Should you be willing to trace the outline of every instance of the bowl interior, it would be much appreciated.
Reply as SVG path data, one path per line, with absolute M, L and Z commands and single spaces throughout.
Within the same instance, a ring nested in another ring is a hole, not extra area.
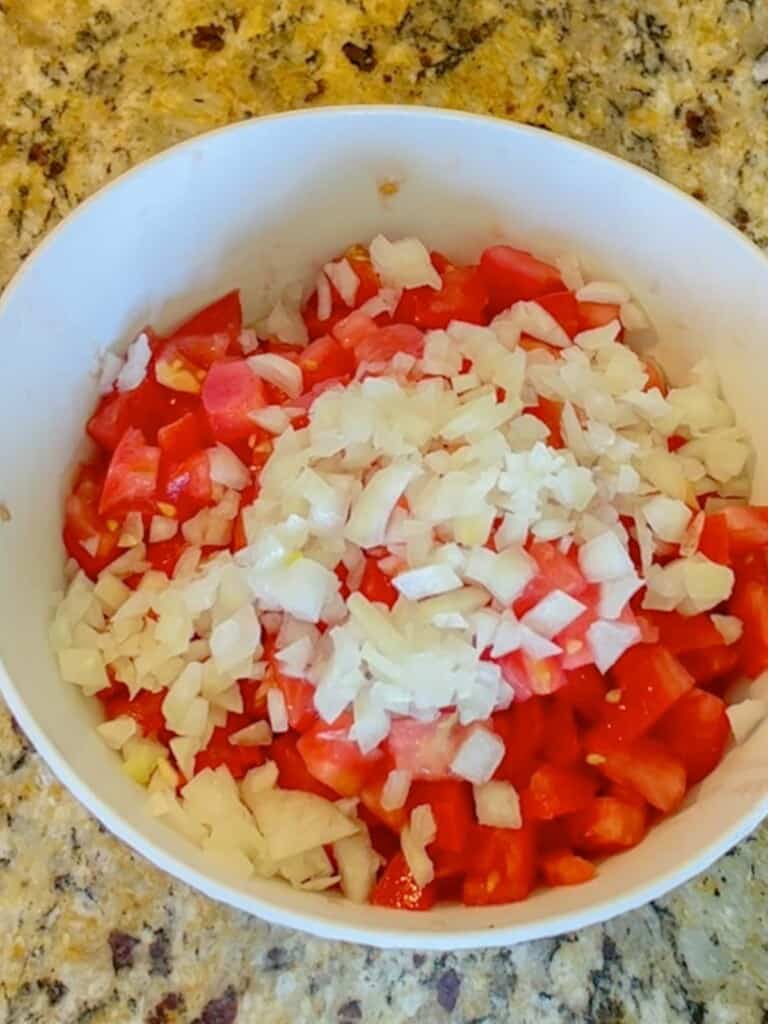
M 0 303 L 0 497 L 13 517 L 0 525 L 0 650 L 7 674 L 0 682 L 12 709 L 57 774 L 106 825 L 161 867 L 219 898 L 270 919 L 325 935 L 387 945 L 452 948 L 496 944 L 551 934 L 605 918 L 664 891 L 701 869 L 756 824 L 768 807 L 768 723 L 728 758 L 679 813 L 655 828 L 639 848 L 608 861 L 592 883 L 572 889 L 541 891 L 522 904 L 491 908 L 441 907 L 420 916 L 352 905 L 334 896 L 298 893 L 277 882 L 232 883 L 196 850 L 146 813 L 143 793 L 125 777 L 93 731 L 97 710 L 60 680 L 46 641 L 53 593 L 61 584 L 60 514 L 66 476 L 97 390 L 93 372 L 100 349 L 131 338 L 147 322 L 162 328 L 231 287 L 242 287 L 248 316 L 259 313 L 284 285 L 306 277 L 341 249 L 378 233 L 416 235 L 451 256 L 470 259 L 492 240 L 510 240 L 546 256 L 575 251 L 589 272 L 626 281 L 665 340 L 659 354 L 675 375 L 703 354 L 712 358 L 721 372 L 726 395 L 757 443 L 768 434 L 768 404 L 763 396 L 768 372 L 768 262 L 733 230 L 687 198 L 645 174 L 602 154 L 543 132 L 446 112 L 371 108 L 322 111 L 250 122 L 191 141 L 142 166 L 82 206 L 27 263 Z M 768 459 L 758 458 L 756 495 L 768 500 Z M 384 181 L 398 184 L 395 194 L 381 194 Z

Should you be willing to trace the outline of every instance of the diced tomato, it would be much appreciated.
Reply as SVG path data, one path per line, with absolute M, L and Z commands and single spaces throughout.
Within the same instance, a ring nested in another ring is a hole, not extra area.
M 186 413 L 178 419 L 160 428 L 157 434 L 157 440 L 164 459 L 174 463 L 181 461 L 199 450 L 208 446 L 211 442 L 210 434 L 207 421 L 200 411 Z
M 596 873 L 595 865 L 590 861 L 574 853 L 570 849 L 560 848 L 547 851 L 541 854 L 539 862 L 543 877 L 546 884 L 552 886 L 573 885 L 582 884 L 592 879 Z
M 166 501 L 174 506 L 181 522 L 202 509 L 213 502 L 213 494 L 209 458 L 206 451 L 200 451 L 176 463 L 162 469 L 160 490 Z
M 724 508 L 719 514 L 724 517 L 728 533 L 730 557 L 760 548 L 764 548 L 768 543 L 768 507 L 736 505 L 731 505 Z
M 587 587 L 587 583 L 580 571 L 574 557 L 562 553 L 555 544 L 546 541 L 533 543 L 528 552 L 538 565 L 538 573 L 529 583 L 521 596 L 514 604 L 515 611 L 519 616 L 531 608 L 552 591 L 559 589 L 574 597 L 578 598 Z
M 571 339 L 580 331 L 579 320 L 579 304 L 571 292 L 566 290 L 539 296 L 536 301 L 543 308 L 556 320 Z
M 388 576 L 381 570 L 378 560 L 369 557 L 365 560 L 365 565 L 359 588 L 360 593 L 372 602 L 381 602 L 391 608 L 395 603 L 398 597 L 398 593 Z
M 599 766 L 601 772 L 612 781 L 631 787 L 649 803 L 661 811 L 667 813 L 675 809 L 681 802 L 686 792 L 686 770 L 684 762 L 658 742 L 647 738 L 641 738 L 628 747 L 618 747 L 604 754 L 605 759 Z
M 335 325 L 333 329 L 333 335 L 345 349 L 353 349 L 377 331 L 378 327 L 374 319 L 359 311 L 353 311 Z
M 545 764 L 533 772 L 527 789 L 523 792 L 521 804 L 525 821 L 542 821 L 549 820 L 576 812 L 588 806 L 597 791 L 597 783 L 593 774 L 583 769 Z
M 572 842 L 575 848 L 586 852 L 607 853 L 631 847 L 640 842 L 646 832 L 646 813 L 643 807 L 635 803 L 626 802 L 611 796 L 602 796 L 596 798 L 586 809 L 575 814 L 570 821 L 570 833 Z
M 653 732 L 685 765 L 689 785 L 693 785 L 711 772 L 720 761 L 731 735 L 731 728 L 724 701 L 715 695 L 696 688 L 684 695 L 662 718 Z
M 679 435 L 672 435 L 667 438 L 667 445 L 668 451 L 673 453 L 676 452 L 687 443 L 687 439 Z
M 580 332 L 604 326 L 615 320 L 620 320 L 620 307 L 616 304 L 578 301 L 577 305 L 578 331 Z
M 613 750 L 616 743 L 630 743 L 648 731 L 675 702 L 693 687 L 694 681 L 677 658 L 661 645 L 648 645 L 633 647 L 620 658 L 613 670 L 613 679 L 621 697 L 617 703 L 607 703 L 601 719 L 586 739 L 587 749 L 602 754 L 604 749 Z
M 189 337 L 212 335 L 223 332 L 229 334 L 236 340 L 242 328 L 242 311 L 239 290 L 233 290 L 208 305 L 183 322 L 167 338 L 177 341 Z
M 680 660 L 688 672 L 692 675 L 698 686 L 710 686 L 717 682 L 727 682 L 736 671 L 741 661 L 741 642 L 728 645 L 721 644 L 715 647 L 707 648 L 681 655 Z
M 317 721 L 318 717 L 314 702 L 314 688 L 307 680 L 288 676 L 279 670 L 273 662 L 272 672 L 274 681 L 282 693 L 285 702 L 288 720 L 290 727 L 299 732 L 304 732 Z
M 230 444 L 247 439 L 254 431 L 254 423 L 249 415 L 266 405 L 262 383 L 249 368 L 245 360 L 233 360 L 214 364 L 206 376 L 202 389 L 202 400 L 214 438 L 226 444 Z
M 130 510 L 145 511 L 155 494 L 160 456 L 159 448 L 147 445 L 142 431 L 134 428 L 128 428 L 114 452 L 108 468 L 99 504 L 99 512 L 117 514 Z
M 435 883 L 430 883 L 424 887 L 419 886 L 414 879 L 402 853 L 398 852 L 393 856 L 373 890 L 371 901 L 373 905 L 401 910 L 422 911 L 430 909 L 435 903 L 437 894 Z
M 748 580 L 744 583 L 738 582 L 729 605 L 730 612 L 742 619 L 743 625 L 743 632 L 741 640 L 741 666 L 747 677 L 755 679 L 768 665 L 768 588 L 760 583 Z
M 509 829 L 478 827 L 473 834 L 473 851 L 470 866 L 465 877 L 462 892 L 463 902 L 468 905 L 491 905 L 523 900 L 528 896 L 534 885 L 536 873 L 535 853 L 536 847 L 535 834 L 531 826 L 525 825 L 519 829 Z
M 558 401 L 539 396 L 537 405 L 528 407 L 524 411 L 540 420 L 549 429 L 549 436 L 546 442 L 552 447 L 561 449 L 564 445 L 561 429 L 561 419 L 563 403 Z
M 564 287 L 560 274 L 555 267 L 537 259 L 527 252 L 503 244 L 487 248 L 483 253 L 480 262 L 480 272 L 489 291 L 491 309 L 494 313 L 507 308 L 519 300 L 535 299 L 545 294 L 562 291 Z
M 694 651 L 722 645 L 724 640 L 707 613 L 687 617 L 673 611 L 665 612 L 643 611 L 643 617 L 658 629 L 660 641 L 672 654 L 678 655 Z
M 722 513 L 705 515 L 703 528 L 698 542 L 698 551 L 711 560 L 724 565 L 730 565 L 730 547 L 728 521 Z
M 358 363 L 378 363 L 387 362 L 400 352 L 418 357 L 422 354 L 424 336 L 421 330 L 411 325 L 401 324 L 393 324 L 385 327 L 378 328 L 363 340 L 354 346 L 354 353 Z
M 72 491 L 66 499 L 63 539 L 67 552 L 93 580 L 118 553 L 117 547 L 118 529 L 111 529 L 97 511 L 105 471 L 103 467 L 92 463 L 79 468 Z
M 101 398 L 97 407 L 87 423 L 87 432 L 98 445 L 109 451 L 114 451 L 126 431 L 132 424 L 133 391 L 121 393 L 113 392 Z
M 542 701 L 538 700 L 514 701 L 508 710 L 498 712 L 492 716 L 493 730 L 504 740 L 505 754 L 495 773 L 494 778 L 511 782 L 518 788 L 526 786 L 534 769 L 535 762 L 544 740 L 545 728 L 545 718 Z
M 586 606 L 586 610 L 576 619 L 557 635 L 555 641 L 563 650 L 560 663 L 567 672 L 592 666 L 594 662 L 594 654 L 589 639 L 588 632 L 590 627 L 599 617 L 598 611 L 601 591 L 598 584 L 590 584 L 578 595 L 578 600 Z
M 310 339 L 316 339 L 332 330 L 334 326 L 348 315 L 351 308 L 344 303 L 335 287 L 331 284 L 332 305 L 330 315 L 322 321 L 318 315 L 318 304 L 316 291 L 310 296 L 303 311 L 303 316 Z M 379 292 L 379 282 L 366 251 L 362 251 L 358 254 L 352 255 L 348 252 L 346 257 L 357 276 L 359 282 L 353 305 L 358 308 Z
M 576 713 L 584 722 L 591 724 L 598 720 L 605 707 L 605 697 L 608 687 L 604 678 L 593 664 L 577 668 L 566 673 L 567 680 L 566 684 L 559 692 L 558 697 L 573 708 Z
M 162 704 L 167 694 L 167 690 L 163 689 L 155 693 L 145 690 L 140 690 L 132 700 L 129 696 L 128 691 L 123 688 L 123 692 L 107 700 L 104 704 L 106 716 L 109 720 L 122 716 L 132 717 L 144 736 L 159 736 L 165 732 L 165 721 L 162 711 Z
M 338 793 L 321 782 L 310 773 L 302 756 L 297 747 L 297 737 L 293 734 L 284 734 L 276 738 L 268 749 L 268 756 L 278 765 L 278 784 L 282 789 L 298 790 L 313 793 L 327 799 L 334 800 L 338 798 Z
M 147 560 L 154 570 L 164 572 L 170 578 L 182 553 L 188 545 L 181 533 L 165 541 L 151 543 L 147 545 Z
M 343 347 L 337 339 L 328 334 L 317 338 L 304 349 L 299 358 L 299 363 L 303 376 L 303 386 L 305 391 L 310 391 L 320 383 L 330 380 L 336 381 L 340 379 L 349 378 L 354 374 L 356 365 L 354 357 L 350 350 Z
M 229 714 L 226 726 L 215 728 L 206 748 L 198 753 L 195 758 L 195 774 L 207 768 L 215 769 L 221 766 L 228 768 L 234 779 L 238 780 L 242 778 L 253 768 L 263 764 L 265 759 L 264 748 L 259 746 L 242 746 L 231 743 L 229 736 L 250 724 L 242 715 L 234 716 Z
M 500 657 L 497 661 L 505 681 L 513 688 L 516 700 L 524 701 L 535 695 L 543 696 L 554 693 L 565 684 L 566 678 L 558 657 L 553 657 L 536 660 L 521 650 Z
M 759 548 L 736 556 L 733 560 L 733 570 L 736 576 L 736 585 L 734 591 L 734 597 L 738 594 L 741 587 L 747 582 L 753 582 L 768 587 L 768 548 Z
M 569 766 L 579 763 L 583 758 L 583 749 L 575 723 L 573 710 L 567 702 L 559 700 L 559 696 L 546 701 L 546 723 L 543 756 L 546 761 L 558 766 Z
M 388 741 L 388 746 L 397 768 L 411 772 L 412 778 L 440 779 L 450 777 L 450 767 L 463 737 L 463 731 L 456 726 L 451 715 L 445 714 L 433 722 L 422 722 L 409 718 L 396 718 L 392 720 Z
M 425 286 L 404 291 L 394 315 L 394 321 L 412 324 L 425 330 L 444 328 L 453 320 L 479 324 L 484 323 L 484 315 L 489 299 L 488 291 L 477 266 L 457 267 L 449 265 L 442 272 L 442 288 L 438 290 Z
M 375 818 L 392 830 L 399 833 L 403 826 L 407 823 L 409 811 L 406 805 L 395 809 L 385 809 L 381 802 L 382 791 L 392 766 L 391 763 L 383 763 L 371 773 L 360 794 L 361 802 Z
M 377 749 L 368 754 L 362 754 L 357 743 L 348 738 L 350 722 L 347 717 L 343 716 L 330 726 L 321 720 L 315 723 L 297 742 L 297 747 L 310 774 L 342 796 L 355 796 L 359 794 L 382 755 Z
M 436 826 L 435 847 L 448 853 L 459 853 L 465 848 L 475 820 L 472 790 L 468 783 L 457 779 L 447 779 L 439 781 L 428 781 L 416 782 L 412 785 L 408 802 L 410 809 L 425 803 L 431 807 Z

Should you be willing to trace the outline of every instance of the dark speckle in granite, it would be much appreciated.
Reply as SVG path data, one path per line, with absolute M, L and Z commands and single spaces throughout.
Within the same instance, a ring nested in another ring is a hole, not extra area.
M 342 51 L 350 63 L 363 72 L 371 72 L 376 66 L 377 60 L 373 45 L 369 43 L 364 46 L 360 46 L 350 40 L 342 45 Z
M 169 937 L 165 928 L 159 928 L 154 932 L 154 936 L 149 946 L 150 974 L 155 976 L 168 977 L 171 972 L 171 946 Z
M 37 985 L 39 989 L 45 993 L 50 1006 L 55 1006 L 61 1001 L 68 992 L 68 988 L 63 982 L 58 979 L 53 979 L 48 978 L 38 980 Z
M 176 1012 L 185 1010 L 185 1001 L 184 996 L 180 993 L 171 992 L 165 994 L 156 1005 L 146 1018 L 146 1024 L 171 1024 L 171 1022 L 177 1020 Z
M 279 946 L 275 946 L 268 949 L 265 955 L 264 964 L 264 969 L 268 971 L 280 971 L 289 968 L 293 966 L 293 958 L 287 950 Z
M 685 124 L 695 146 L 701 148 L 709 146 L 719 134 L 719 127 L 716 113 L 707 103 L 702 102 L 697 109 L 692 108 L 687 110 L 685 114 Z
M 134 948 L 141 943 L 139 939 L 121 931 L 113 930 L 108 937 L 108 943 L 111 950 L 113 969 L 117 972 L 123 969 L 134 967 Z
M 209 1001 L 204 1008 L 200 1016 L 191 1024 L 234 1024 L 238 1015 L 238 1000 L 234 987 L 229 986 L 221 997 Z
M 339 1024 L 354 1024 L 362 1019 L 362 1008 L 359 1000 L 355 999 L 351 999 L 344 1003 L 339 1009 L 337 1013 L 337 1017 Z
M 226 45 L 224 37 L 225 27 L 219 24 L 211 23 L 210 24 L 197 26 L 194 30 L 191 41 L 193 46 L 198 49 L 213 52 L 220 52 Z
M 457 1002 L 461 986 L 461 979 L 457 973 L 453 968 L 449 968 L 446 972 L 441 975 L 437 982 L 437 1000 L 440 1006 L 445 1010 L 449 1012 L 453 1011 Z

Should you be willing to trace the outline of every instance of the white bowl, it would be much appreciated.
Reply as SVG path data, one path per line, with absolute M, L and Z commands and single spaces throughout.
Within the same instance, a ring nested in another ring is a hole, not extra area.
M 144 793 L 119 770 L 117 760 L 93 731 L 98 709 L 60 680 L 46 640 L 52 593 L 61 583 L 60 517 L 66 476 L 97 390 L 92 372 L 100 348 L 132 337 L 147 321 L 161 328 L 235 285 L 243 289 L 247 313 L 255 311 L 275 288 L 309 271 L 348 245 L 382 231 L 391 236 L 414 234 L 451 255 L 472 258 L 487 243 L 505 238 L 547 255 L 578 252 L 589 270 L 627 281 L 662 333 L 672 370 L 705 353 L 721 370 L 727 396 L 756 439 L 768 438 L 768 263 L 758 250 L 705 208 L 648 174 L 592 149 L 539 130 L 452 112 L 384 107 L 321 110 L 250 121 L 194 139 L 136 168 L 84 204 L 57 229 L 20 271 L 1 301 L 0 496 L 13 515 L 0 529 L 0 649 L 5 667 L 0 687 L 13 712 L 55 773 L 106 826 L 159 867 L 212 896 L 275 922 L 327 936 L 387 946 L 454 949 L 502 944 L 549 935 L 597 922 L 659 896 L 704 868 L 757 825 L 768 810 L 768 724 L 764 723 L 744 747 L 733 752 L 681 811 L 655 828 L 639 847 L 605 862 L 594 881 L 580 887 L 542 890 L 521 904 L 485 908 L 442 906 L 422 915 L 354 905 L 334 896 L 298 892 L 277 881 L 232 882 L 192 846 L 147 814 Z M 759 460 L 756 496 L 768 498 L 768 459 Z M 385 180 L 399 183 L 397 194 L 384 198 L 377 188 Z

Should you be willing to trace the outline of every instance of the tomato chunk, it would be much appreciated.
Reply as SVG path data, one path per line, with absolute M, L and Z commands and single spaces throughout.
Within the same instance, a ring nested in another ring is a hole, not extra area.
M 503 739 L 505 746 L 505 754 L 495 774 L 495 778 L 511 782 L 518 788 L 526 786 L 534 769 L 535 761 L 544 739 L 545 729 L 545 718 L 542 701 L 538 700 L 514 701 L 508 710 L 496 713 L 492 718 L 494 731 Z
M 649 730 L 668 709 L 694 685 L 694 680 L 677 658 L 661 645 L 649 644 L 635 646 L 625 653 L 613 669 L 613 678 L 621 696 L 617 703 L 607 703 L 600 721 L 586 739 L 588 750 L 599 753 L 613 749 L 616 743 L 630 743 Z
M 122 716 L 127 716 L 133 718 L 143 735 L 147 737 L 160 735 L 165 732 L 165 721 L 162 711 L 162 704 L 167 694 L 166 689 L 153 693 L 146 690 L 141 690 L 131 699 L 126 689 L 122 688 L 124 692 L 110 697 L 104 702 L 106 716 L 109 720 Z
M 546 725 L 543 755 L 546 761 L 559 766 L 568 766 L 578 764 L 583 758 L 582 745 L 574 718 L 574 713 L 570 704 L 557 698 L 546 701 Z
M 318 717 L 314 702 L 314 696 L 315 688 L 305 679 L 288 676 L 279 669 L 279 663 L 272 661 L 272 677 L 282 693 L 285 702 L 289 726 L 299 732 L 304 732 L 315 723 Z
M 543 308 L 556 320 L 571 339 L 580 331 L 579 320 L 579 304 L 571 292 L 565 290 L 539 296 L 536 301 Z
M 202 389 L 202 399 L 211 429 L 216 439 L 226 444 L 232 444 L 246 439 L 254 433 L 255 425 L 249 415 L 266 405 L 262 381 L 255 376 L 244 359 L 215 363 L 206 376 Z
M 738 582 L 730 604 L 731 612 L 742 619 L 743 631 L 741 642 L 742 659 L 741 666 L 746 675 L 754 679 L 768 666 L 768 588 L 760 583 L 749 580 L 745 583 Z
M 114 452 L 107 471 L 98 510 L 102 514 L 109 512 L 115 514 L 133 509 L 144 511 L 155 494 L 160 458 L 160 449 L 146 444 L 142 431 L 129 427 Z
M 234 779 L 241 779 L 253 768 L 265 763 L 264 748 L 259 746 L 241 746 L 230 743 L 230 738 L 233 734 L 251 723 L 248 716 L 229 713 L 225 726 L 215 728 L 206 748 L 197 754 L 195 760 L 195 774 L 207 768 L 215 769 L 221 766 L 227 767 Z
M 474 853 L 463 884 L 462 895 L 464 903 L 468 905 L 486 905 L 501 904 L 525 899 L 533 888 L 536 873 L 535 854 L 535 834 L 531 826 L 525 825 L 519 829 L 507 829 L 478 827 L 473 835 L 472 844 Z
M 681 662 L 694 679 L 698 686 L 710 686 L 716 683 L 727 682 L 737 669 L 741 661 L 741 643 L 735 643 L 728 646 L 722 644 L 716 647 L 706 648 L 681 655 Z
M 594 665 L 588 664 L 566 672 L 567 682 L 559 693 L 560 699 L 570 705 L 580 719 L 589 724 L 596 722 L 605 708 L 605 695 L 608 688 L 604 678 Z
M 379 750 L 363 755 L 356 742 L 348 738 L 350 722 L 343 717 L 330 725 L 322 721 L 317 722 L 297 741 L 297 747 L 310 774 L 342 796 L 350 797 L 358 795 L 382 755 Z
M 377 329 L 354 346 L 354 352 L 358 363 L 378 363 L 387 362 L 400 352 L 418 357 L 422 353 L 424 336 L 421 330 L 413 326 L 404 324 L 394 324 Z
M 709 615 L 702 614 L 686 617 L 675 611 L 665 612 L 643 611 L 643 616 L 658 630 L 659 640 L 672 654 L 677 655 L 703 649 L 719 646 L 723 644 L 722 636 L 714 625 Z
M 514 608 L 516 614 L 521 615 L 532 607 L 553 590 L 562 590 L 571 596 L 578 598 L 587 589 L 587 584 L 574 558 L 564 554 L 552 542 L 533 542 L 528 552 L 537 564 L 538 572 L 526 587 L 521 596 L 515 601 Z
M 614 304 L 583 301 L 577 302 L 578 331 L 580 332 L 604 326 L 615 320 L 620 320 L 620 307 Z
M 592 879 L 596 873 L 595 865 L 590 861 L 578 855 L 567 849 L 561 848 L 544 852 L 540 858 L 540 865 L 543 877 L 546 883 L 551 886 L 574 885 L 583 883 Z
M 341 345 L 339 341 L 330 335 L 324 335 L 311 342 L 303 351 L 299 357 L 299 365 L 302 371 L 304 392 L 309 391 L 324 381 L 351 378 L 355 370 L 355 360 L 351 351 Z
M 665 813 L 672 811 L 681 803 L 686 791 L 686 770 L 684 762 L 656 741 L 642 737 L 629 747 L 619 747 L 605 754 L 605 758 L 599 767 L 602 773 L 615 782 L 629 786 L 653 806 Z
M 603 853 L 613 852 L 631 847 L 640 842 L 646 832 L 646 812 L 643 806 L 621 800 L 611 796 L 603 796 L 595 799 L 589 807 L 573 816 L 569 826 L 572 842 L 575 848 L 586 852 Z
M 477 267 L 456 267 L 448 265 L 442 273 L 442 287 L 438 290 L 425 286 L 404 291 L 394 315 L 395 321 L 409 323 L 425 330 L 444 328 L 453 320 L 479 324 L 484 322 L 484 313 L 489 300 L 488 290 Z
M 118 538 L 118 530 L 110 528 L 98 512 L 99 499 L 103 485 L 104 469 L 99 465 L 82 465 L 78 471 L 73 489 L 66 499 L 63 539 L 67 551 L 89 577 L 94 579 L 119 552 L 116 547 Z
M 213 491 L 210 473 L 210 461 L 206 451 L 199 451 L 178 462 L 162 468 L 160 489 L 166 501 L 174 506 L 180 520 L 186 519 L 213 502 Z
M 430 909 L 435 903 L 437 894 L 435 883 L 430 883 L 423 887 L 419 886 L 414 879 L 402 853 L 398 852 L 392 858 L 374 888 L 371 898 L 371 903 L 376 906 L 385 907 L 402 910 L 421 911 Z
M 711 560 L 724 565 L 730 565 L 731 558 L 728 522 L 726 516 L 720 513 L 705 516 L 703 528 L 699 538 L 698 551 Z
M 180 324 L 168 337 L 169 340 L 178 340 L 188 337 L 212 335 L 222 332 L 230 334 L 236 339 L 242 328 L 242 310 L 239 290 L 232 290 L 199 311 Z
M 210 444 L 211 440 L 207 422 L 202 414 L 198 412 L 189 412 L 158 430 L 157 438 L 158 444 L 164 458 L 172 462 L 178 462 L 184 459 Z
M 690 786 L 699 781 L 711 772 L 721 760 L 731 735 L 731 728 L 724 701 L 715 695 L 696 688 L 684 695 L 662 718 L 655 729 L 655 734 L 684 765 Z
M 561 767 L 545 763 L 533 773 L 528 788 L 522 795 L 522 806 L 524 819 L 534 821 L 546 821 L 581 810 L 589 805 L 597 790 L 597 784 L 593 775 L 582 769 Z
M 317 779 L 308 770 L 305 762 L 297 747 L 297 737 L 293 734 L 284 734 L 274 739 L 269 749 L 269 757 L 278 765 L 278 784 L 282 789 L 298 790 L 313 793 L 330 800 L 338 799 L 338 794 L 332 789 L 325 785 Z
M 391 768 L 391 763 L 386 763 L 376 768 L 365 784 L 360 794 L 361 802 L 374 817 L 393 831 L 399 833 L 408 820 L 409 811 L 406 805 L 402 807 L 393 809 L 385 809 L 381 803 L 382 792 Z
M 524 411 L 536 417 L 548 428 L 549 434 L 547 442 L 551 447 L 558 448 L 564 447 L 564 443 L 561 428 L 561 420 L 563 403 L 558 401 L 539 396 L 537 405 L 528 408 Z
M 490 294 L 490 303 L 493 313 L 507 308 L 517 301 L 537 298 L 548 293 L 563 291 L 564 285 L 556 268 L 533 257 L 530 253 L 503 244 L 487 248 L 481 256 L 480 271 Z
M 427 803 L 431 807 L 436 826 L 435 847 L 448 853 L 459 853 L 465 848 L 475 820 L 472 790 L 468 783 L 455 779 L 448 779 L 440 781 L 415 782 L 410 791 L 408 803 L 411 808 Z
M 729 546 L 731 555 L 737 555 L 749 551 L 765 547 L 768 543 L 768 507 L 732 505 L 725 508 L 719 514 L 724 517 L 728 533 Z
M 391 578 L 382 571 L 377 560 L 373 558 L 367 558 L 359 587 L 359 591 L 371 602 L 381 602 L 391 608 L 395 603 L 399 595 L 391 581 Z

